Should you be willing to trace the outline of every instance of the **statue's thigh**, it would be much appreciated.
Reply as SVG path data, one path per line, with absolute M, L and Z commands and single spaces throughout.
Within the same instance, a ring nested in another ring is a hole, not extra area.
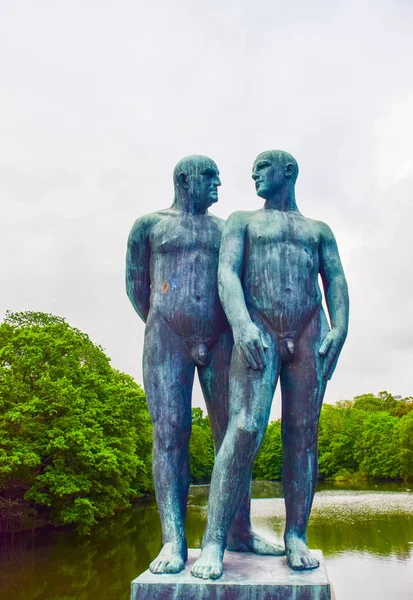
M 268 423 L 273 398 L 279 373 L 280 364 L 278 352 L 274 343 L 270 342 L 266 351 L 267 366 L 262 370 L 253 370 L 252 368 L 245 366 L 239 351 L 234 348 L 231 362 L 229 386 L 229 412 L 231 421 L 234 419 L 238 421 L 246 418 L 254 420 L 260 429 L 265 429 Z
M 294 358 L 291 362 L 283 363 L 280 375 L 282 395 L 282 415 L 284 424 L 298 427 L 302 425 L 304 430 L 308 425 L 317 424 L 326 388 L 326 382 L 323 377 L 323 358 L 318 354 L 322 339 L 328 330 L 328 325 L 324 313 L 321 308 L 314 316 L 296 342 L 296 350 Z
M 161 422 L 167 427 L 190 427 L 191 419 L 191 401 L 194 373 L 194 365 L 190 357 L 185 341 L 173 332 L 160 317 L 148 323 L 145 335 L 143 358 L 143 373 L 144 387 L 149 411 L 154 424 Z
M 228 421 L 228 396 L 229 374 L 233 341 L 231 332 L 228 328 L 220 337 L 210 350 L 211 358 L 210 363 L 206 366 L 198 368 L 198 374 L 209 417 L 210 422 L 215 441 L 218 445 L 221 443 L 227 427 Z

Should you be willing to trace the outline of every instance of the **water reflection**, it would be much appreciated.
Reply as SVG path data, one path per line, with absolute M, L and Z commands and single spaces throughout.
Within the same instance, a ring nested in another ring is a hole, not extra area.
M 161 534 L 157 509 L 152 500 L 101 525 L 89 538 L 80 538 L 74 534 L 42 532 L 33 535 L 15 536 L 13 540 L 3 540 L 0 550 L 0 600 L 9 600 L 127 600 L 129 593 L 129 581 L 146 568 L 161 547 Z M 339 600 L 350 597 L 366 599 L 370 598 L 384 598 L 378 589 L 370 596 L 365 585 L 363 595 L 355 595 L 349 576 L 357 579 L 355 573 L 360 572 L 360 580 L 366 579 L 359 567 L 363 564 L 363 572 L 384 570 L 397 581 L 397 585 L 406 587 L 393 596 L 399 600 L 410 597 L 410 576 L 398 575 L 401 565 L 411 568 L 413 545 L 413 494 L 401 493 L 399 488 L 393 488 L 396 493 L 363 493 L 361 488 L 353 492 L 322 492 L 318 494 L 309 528 L 309 545 L 322 549 L 326 557 L 331 579 L 334 583 Z M 257 500 L 253 502 L 254 526 L 261 533 L 272 539 L 281 540 L 283 530 L 283 504 L 280 485 L 267 482 L 254 486 L 253 495 Z M 197 486 L 191 489 L 187 522 L 188 543 L 193 547 L 200 547 L 205 524 L 208 486 Z

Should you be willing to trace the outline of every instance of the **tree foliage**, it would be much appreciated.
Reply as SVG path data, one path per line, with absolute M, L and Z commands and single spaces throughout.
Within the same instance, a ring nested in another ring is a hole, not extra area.
M 22 313 L 8 313 L 0 328 L 0 494 L 4 497 L 21 495 L 44 516 L 54 524 L 75 524 L 80 531 L 88 532 L 96 520 L 112 514 L 117 510 L 128 506 L 131 499 L 151 488 L 150 464 L 151 430 L 143 390 L 132 378 L 111 367 L 109 359 L 100 347 L 92 343 L 86 334 L 70 326 L 64 319 L 47 314 L 26 312 Z
M 353 401 L 346 401 L 332 405 L 324 405 L 322 409 L 319 428 L 319 451 L 320 477 L 327 478 L 356 477 L 368 477 L 380 479 L 389 478 L 408 478 L 413 476 L 413 398 L 399 399 L 384 391 L 376 395 L 368 394 L 355 397 Z
M 201 483 L 209 481 L 211 477 L 214 461 L 214 446 L 208 416 L 204 417 L 201 408 L 192 408 L 192 428 L 190 446 L 191 481 L 194 483 Z
M 281 435 L 281 419 L 269 423 L 261 448 L 254 463 L 253 475 L 254 479 L 269 480 L 276 480 L 281 479 L 283 455 Z

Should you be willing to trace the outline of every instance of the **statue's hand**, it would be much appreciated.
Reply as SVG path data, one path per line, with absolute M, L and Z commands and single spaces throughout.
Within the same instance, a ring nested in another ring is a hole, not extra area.
M 332 328 L 325 336 L 320 346 L 319 353 L 324 358 L 323 371 L 323 379 L 330 380 L 334 372 L 340 354 L 347 335 L 336 328 Z
M 240 352 L 242 358 L 245 365 L 255 370 L 263 370 L 267 363 L 265 353 L 268 346 L 261 331 L 252 321 L 240 327 L 238 331 L 234 331 L 234 342 L 236 347 Z

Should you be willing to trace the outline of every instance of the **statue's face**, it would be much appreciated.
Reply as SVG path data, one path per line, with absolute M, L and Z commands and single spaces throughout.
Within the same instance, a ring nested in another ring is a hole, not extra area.
M 191 194 L 199 208 L 207 208 L 218 201 L 218 188 L 221 184 L 219 176 L 219 172 L 216 164 L 211 160 L 204 159 L 196 163 L 191 171 L 189 178 L 189 189 Z
M 285 182 L 285 170 L 286 166 L 283 161 L 269 153 L 267 154 L 263 154 L 258 157 L 253 166 L 252 177 L 255 182 L 255 186 L 257 195 L 266 199 L 271 198 Z

